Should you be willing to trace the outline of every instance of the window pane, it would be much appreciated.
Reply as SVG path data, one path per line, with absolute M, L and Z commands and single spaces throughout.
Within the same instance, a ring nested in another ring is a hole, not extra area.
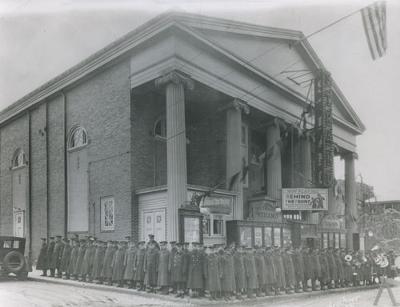
M 213 234 L 216 235 L 223 235 L 223 220 L 219 219 L 214 219 L 213 222 Z
M 290 229 L 286 228 L 283 228 L 282 235 L 283 233 L 283 243 L 284 245 L 288 245 L 291 244 L 291 234 Z
M 17 248 L 15 249 L 19 248 L 20 243 L 21 242 L 17 240 L 13 242 L 14 244 L 13 243 L 13 248 Z
M 262 243 L 262 228 L 260 227 L 255 227 L 254 230 L 254 245 L 262 247 L 260 246 L 264 245 Z
M 240 227 L 240 244 L 243 245 L 250 247 L 252 245 L 251 232 L 251 227 Z
M 209 236 L 210 234 L 210 219 L 208 218 L 204 218 L 203 221 L 203 235 L 205 235 Z
M 335 233 L 335 246 L 333 247 L 338 248 L 340 247 L 339 239 L 340 241 L 339 233 Z
M 102 230 L 114 230 L 115 225 L 114 206 L 114 198 L 110 197 L 106 197 L 108 198 L 102 198 L 101 200 L 102 224 Z
M 264 230 L 264 246 L 272 246 L 272 228 L 270 227 L 265 227 Z
M 341 246 L 339 247 L 343 248 L 346 248 L 346 235 L 343 233 L 341 233 L 340 236 L 340 244 Z
M 328 236 L 329 237 L 328 244 L 329 247 L 333 247 L 334 245 L 334 233 L 329 233 Z
M 327 233 L 323 233 L 322 236 L 322 245 L 323 243 L 322 247 L 324 248 L 327 248 L 328 246 L 328 235 Z
M 280 227 L 275 227 L 273 231 L 274 231 L 274 245 L 280 247 L 281 245 L 281 231 Z

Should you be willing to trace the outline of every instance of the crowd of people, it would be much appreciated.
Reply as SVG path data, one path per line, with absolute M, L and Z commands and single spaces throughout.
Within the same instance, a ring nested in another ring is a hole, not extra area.
M 386 268 L 382 268 L 375 263 L 373 252 L 369 251 L 365 252 L 340 249 L 312 249 L 305 247 L 294 248 L 290 246 L 280 247 L 249 247 L 232 245 L 228 246 L 220 245 L 204 246 L 198 243 L 156 242 L 151 234 L 148 242 L 142 241 L 136 243 L 127 236 L 125 241 L 102 241 L 92 237 L 80 238 L 76 236 L 71 239 L 51 236 L 48 243 L 44 237 L 35 269 L 44 271 L 42 276 L 77 280 L 133 289 L 164 294 L 173 294 L 178 297 L 189 295 L 193 297 L 208 297 L 212 300 L 264 296 L 324 290 L 335 288 L 372 285 L 379 282 L 379 276 L 394 274 L 390 265 Z

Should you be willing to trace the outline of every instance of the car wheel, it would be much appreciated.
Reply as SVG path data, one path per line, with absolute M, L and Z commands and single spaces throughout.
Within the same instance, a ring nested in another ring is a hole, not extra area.
M 6 255 L 3 260 L 3 266 L 6 271 L 18 275 L 19 272 L 25 268 L 25 259 L 23 254 L 17 251 L 12 251 L 7 254 Z

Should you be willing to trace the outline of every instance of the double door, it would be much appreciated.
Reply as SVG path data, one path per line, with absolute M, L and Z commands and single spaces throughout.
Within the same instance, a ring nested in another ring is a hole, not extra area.
M 143 211 L 143 226 L 144 224 L 143 233 L 143 240 L 148 240 L 148 234 L 154 234 L 156 242 L 164 241 L 166 238 L 166 223 L 165 216 L 166 218 L 165 209 L 160 209 L 158 210 L 147 210 Z

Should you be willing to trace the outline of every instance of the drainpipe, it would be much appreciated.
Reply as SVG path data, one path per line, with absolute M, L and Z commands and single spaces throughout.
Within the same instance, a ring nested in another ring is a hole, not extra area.
M 48 142 L 49 144 L 49 139 L 48 135 L 49 131 L 48 122 L 49 122 L 48 117 L 49 119 L 48 112 L 48 104 L 46 101 L 46 119 L 45 134 L 46 150 L 45 148 L 46 154 L 46 232 L 47 240 L 49 239 L 50 233 L 50 221 L 49 219 L 50 215 L 49 194 L 50 196 L 49 189 L 49 173 L 50 175 L 49 168 L 49 147 Z
M 60 91 L 61 95 L 63 99 L 63 113 L 64 117 L 63 121 L 64 139 L 64 208 L 65 212 L 64 219 L 64 234 L 65 238 L 67 236 L 68 228 L 68 195 L 67 191 L 68 187 L 67 164 L 67 126 L 66 119 L 67 121 L 66 108 L 66 97 L 63 90 Z
M 29 203 L 28 201 L 29 206 L 28 215 L 28 224 L 29 222 L 28 229 L 29 236 L 28 255 L 28 264 L 29 268 L 31 266 L 32 256 L 32 174 L 31 176 L 32 170 L 32 151 L 31 147 L 32 143 L 31 114 L 31 113 L 28 109 L 27 113 L 28 119 L 28 153 L 29 157 L 28 170 L 28 183 L 29 181 L 28 187 Z

